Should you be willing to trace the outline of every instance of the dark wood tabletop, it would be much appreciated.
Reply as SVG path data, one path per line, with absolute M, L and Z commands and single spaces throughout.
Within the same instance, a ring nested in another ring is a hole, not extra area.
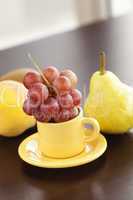
M 21 141 L 29 135 L 36 131 L 36 128 L 29 130 L 19 137 L 8 139 L 0 136 L 0 200 L 76 200 L 89 200 L 133 200 L 133 135 L 128 133 L 124 135 L 116 136 L 106 136 L 108 143 L 108 148 L 106 152 L 102 157 L 91 163 L 78 167 L 66 169 L 44 169 L 33 167 L 21 161 L 17 152 L 17 148 Z M 93 72 L 97 70 L 98 62 L 98 54 L 101 49 L 105 50 L 108 59 L 107 62 L 108 69 L 114 72 L 123 81 L 133 86 L 133 16 L 130 15 L 97 23 L 66 33 L 60 34 L 34 42 L 6 50 L 0 52 L 0 74 L 4 73 L 14 68 L 21 67 L 30 67 L 31 65 L 26 54 L 29 52 L 39 61 L 42 66 L 49 65 L 54 65 L 60 68 L 69 67 L 75 71 L 79 77 L 79 87 L 82 91 L 83 82 L 89 87 L 89 79 Z

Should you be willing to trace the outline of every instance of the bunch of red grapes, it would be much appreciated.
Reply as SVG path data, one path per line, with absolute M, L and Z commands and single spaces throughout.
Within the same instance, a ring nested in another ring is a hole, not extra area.
M 24 78 L 23 82 L 28 91 L 27 97 L 24 103 L 23 108 L 24 112 L 29 115 L 33 115 L 35 117 L 37 121 L 44 122 L 63 122 L 72 119 L 77 116 L 79 112 L 79 108 L 81 101 L 81 95 L 80 91 L 76 89 L 76 87 L 78 79 L 75 73 L 72 71 L 68 69 L 64 70 L 60 72 L 57 68 L 53 66 L 49 66 L 44 69 L 41 74 L 35 71 L 35 72 L 32 71 L 27 73 Z

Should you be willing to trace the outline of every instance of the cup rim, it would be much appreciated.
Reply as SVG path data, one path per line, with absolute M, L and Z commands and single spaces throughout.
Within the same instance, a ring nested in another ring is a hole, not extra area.
M 79 114 L 74 118 L 70 120 L 63 122 L 55 123 L 51 122 L 53 123 L 49 122 L 51 123 L 47 122 L 41 122 L 37 121 L 38 124 L 42 124 L 54 126 L 58 126 L 70 123 L 74 121 L 80 117 L 81 117 L 83 113 L 83 109 L 80 107 L 78 107 L 79 110 Z

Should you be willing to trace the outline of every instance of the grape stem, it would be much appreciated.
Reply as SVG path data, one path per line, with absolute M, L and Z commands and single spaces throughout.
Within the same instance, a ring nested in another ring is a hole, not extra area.
M 103 51 L 101 52 L 100 53 L 99 66 L 99 70 L 101 75 L 104 75 L 106 71 L 106 56 L 104 51 Z
M 54 88 L 49 82 L 42 72 L 40 65 L 38 64 L 36 60 L 32 57 L 30 53 L 26 54 L 28 55 L 28 57 L 34 66 L 40 74 L 43 79 L 45 84 L 51 92 L 53 92 L 56 96 L 57 94 L 57 92 Z

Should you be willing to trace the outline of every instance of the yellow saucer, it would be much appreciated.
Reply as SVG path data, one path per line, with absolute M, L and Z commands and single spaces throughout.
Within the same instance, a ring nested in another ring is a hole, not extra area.
M 64 159 L 58 159 L 47 157 L 43 155 L 39 152 L 38 145 L 38 135 L 37 133 L 28 137 L 19 145 L 18 152 L 21 159 L 30 164 L 34 166 L 45 168 L 66 168 L 70 167 L 79 166 L 93 161 L 102 155 L 105 151 L 107 147 L 107 143 L 105 138 L 104 136 L 100 134 L 98 138 L 94 141 L 85 145 L 84 151 L 77 155 L 73 157 Z

